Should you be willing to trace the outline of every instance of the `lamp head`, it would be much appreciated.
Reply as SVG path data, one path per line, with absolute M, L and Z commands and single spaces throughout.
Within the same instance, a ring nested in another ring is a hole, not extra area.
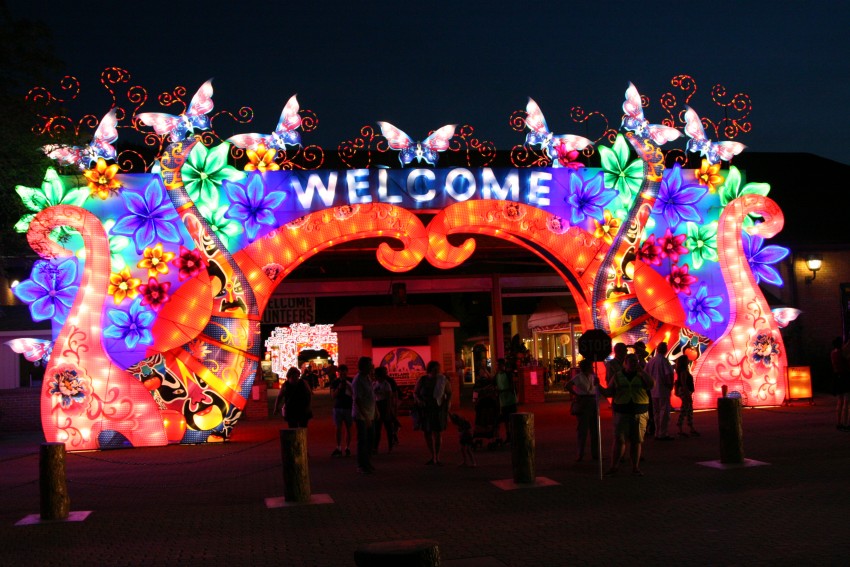
M 809 284 L 816 278 L 816 274 L 818 270 L 822 267 L 822 256 L 819 254 L 807 254 L 805 262 L 807 267 L 812 273 L 812 277 L 806 277 L 806 283 Z

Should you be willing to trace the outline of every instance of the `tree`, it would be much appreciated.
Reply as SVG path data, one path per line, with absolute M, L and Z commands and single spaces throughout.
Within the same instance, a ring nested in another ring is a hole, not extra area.
M 27 90 L 62 71 L 63 63 L 55 56 L 50 32 L 44 24 L 23 20 L 13 20 L 4 0 L 0 0 L 0 37 L 5 38 L 0 44 L 0 66 L 4 71 L 4 79 L 0 84 L 0 172 L 0 196 L 3 200 L 3 205 L 0 209 L 0 240 L 2 247 L 0 254 L 0 277 L 7 276 L 7 269 L 20 263 L 20 258 L 34 255 L 26 242 L 25 235 L 15 232 L 12 228 L 16 221 L 26 212 L 15 190 L 16 185 L 39 186 L 50 162 L 39 148 L 46 143 L 31 130 L 36 120 L 25 99 Z

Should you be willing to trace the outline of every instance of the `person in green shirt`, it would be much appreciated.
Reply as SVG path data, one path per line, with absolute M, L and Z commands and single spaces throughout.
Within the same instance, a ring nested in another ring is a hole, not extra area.
M 630 454 L 632 465 L 632 473 L 637 476 L 643 476 L 639 466 L 642 446 L 647 424 L 649 401 L 648 391 L 654 384 L 653 378 L 640 368 L 637 356 L 629 353 L 623 361 L 623 369 L 613 376 L 608 377 L 608 387 L 602 388 L 597 377 L 595 381 L 600 393 L 613 398 L 614 442 L 611 467 L 605 475 L 612 475 L 616 473 L 620 462 L 624 456 L 626 443 L 630 445 Z

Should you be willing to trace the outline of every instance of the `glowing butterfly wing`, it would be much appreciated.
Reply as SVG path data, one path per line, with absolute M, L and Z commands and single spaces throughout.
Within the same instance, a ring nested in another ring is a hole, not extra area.
M 302 120 L 299 114 L 300 107 L 295 94 L 287 102 L 282 111 L 276 130 L 280 132 L 288 132 L 296 129 L 300 127 Z
M 741 153 L 746 147 L 745 145 L 738 142 L 730 141 L 724 141 L 711 144 L 714 150 L 715 150 L 720 160 L 725 161 L 729 161 L 732 157 Z
M 686 105 L 685 120 L 685 132 L 687 136 L 699 142 L 707 140 L 705 132 L 700 119 L 696 112 L 690 107 Z
M 533 99 L 530 98 L 526 108 L 527 115 L 526 118 L 526 124 L 530 130 L 526 138 L 527 145 L 538 145 L 547 144 L 551 134 L 541 110 L 537 104 Z
M 417 155 L 417 148 L 412 139 L 405 133 L 388 122 L 380 122 L 379 120 L 378 124 L 391 149 L 401 150 L 399 157 L 400 162 L 404 165 L 409 164 Z
M 255 149 L 261 142 L 269 148 L 285 150 L 285 145 L 300 145 L 300 135 L 296 130 L 301 124 L 301 118 L 299 114 L 299 105 L 294 94 L 285 105 L 274 133 L 268 136 L 254 133 L 231 136 L 228 141 L 243 149 Z
M 418 161 L 422 161 L 424 159 L 430 163 L 433 163 L 423 154 L 428 150 L 424 150 L 420 143 L 400 150 L 399 159 L 402 165 L 406 165 L 410 163 L 415 159 Z
M 626 115 L 626 120 L 630 120 L 633 125 L 631 128 L 635 128 L 645 120 L 642 108 L 641 97 L 635 86 L 630 82 L 625 94 L 625 99 L 623 105 L 623 110 Z
M 293 95 L 287 102 L 283 109 L 273 137 L 274 138 L 273 147 L 283 150 L 285 145 L 300 145 L 300 135 L 296 130 L 301 126 L 302 120 L 298 110 L 300 110 L 296 95 Z
M 651 124 L 647 126 L 646 133 L 652 139 L 655 144 L 660 145 L 678 139 L 682 134 L 678 129 L 661 125 Z
M 116 156 L 116 151 L 112 143 L 116 141 L 118 137 L 117 126 L 116 110 L 112 109 L 103 117 L 100 124 L 95 132 L 93 140 L 89 147 L 91 160 L 96 162 L 96 158 L 102 158 L 108 160 L 114 160 Z
M 160 136 L 168 135 L 177 130 L 181 123 L 180 117 L 168 114 L 151 112 L 138 114 L 137 118 L 144 124 L 153 128 L 156 134 Z
M 55 160 L 61 165 L 69 165 L 81 163 L 83 151 L 81 148 L 73 146 L 64 146 L 52 144 L 50 145 L 43 146 L 42 149 L 49 158 Z
M 431 165 L 435 165 L 438 160 L 438 152 L 442 152 L 449 148 L 449 141 L 454 134 L 455 129 L 455 125 L 447 125 L 440 128 L 421 142 L 417 144 L 414 153 L 417 161 L 424 161 Z
M 145 125 L 153 127 L 157 135 L 163 136 L 169 134 L 171 141 L 179 141 L 196 128 L 205 129 L 209 127 L 209 118 L 205 115 L 213 109 L 212 93 L 213 94 L 212 82 L 208 79 L 199 89 L 193 97 L 185 114 L 179 116 L 175 116 L 163 113 L 142 113 L 138 115 L 139 120 Z
M 455 125 L 445 125 L 437 130 L 423 141 L 422 145 L 435 152 L 442 152 L 449 148 L 449 141 L 454 135 L 455 129 Z
M 688 141 L 687 150 L 694 153 L 699 153 L 704 156 L 707 155 L 711 147 L 710 143 L 707 138 L 700 119 L 696 112 L 688 106 L 686 106 L 685 119 L 685 133 L 692 139 Z
M 780 328 L 786 327 L 803 312 L 794 308 L 776 308 L 772 310 L 775 321 Z
M 625 99 L 623 105 L 623 109 L 626 115 L 623 121 L 623 126 L 627 129 L 635 132 L 638 136 L 651 138 L 656 145 L 661 145 L 667 142 L 675 140 L 681 136 L 681 132 L 674 128 L 655 124 L 649 124 L 645 118 L 642 108 L 641 97 L 635 86 L 630 82 L 625 94 Z
M 187 110 L 186 114 L 194 127 L 206 128 L 210 125 L 206 115 L 213 109 L 214 105 L 212 98 L 213 94 L 212 79 L 210 79 L 201 86 L 193 97 Z
M 256 133 L 235 135 L 225 140 L 242 149 L 255 149 L 261 143 L 265 143 L 268 147 L 267 140 L 269 137 Z
M 117 124 L 116 109 L 113 108 L 103 117 L 94 135 L 94 141 L 99 143 L 110 144 L 116 141 L 118 137 Z
M 396 150 L 403 150 L 415 144 L 412 139 L 404 132 L 387 122 L 380 122 L 379 120 L 378 124 L 381 129 L 382 134 L 388 141 L 390 148 Z
M 46 363 L 49 358 L 52 351 L 53 342 L 48 340 L 29 338 L 19 338 L 5 342 L 15 352 L 23 355 L 29 362 L 35 362 L 43 359 Z
M 712 142 L 707 138 L 700 119 L 696 112 L 691 108 L 686 106 L 685 120 L 686 124 L 685 128 L 685 132 L 692 140 L 688 142 L 688 150 L 692 152 L 699 152 L 701 155 L 706 156 L 711 163 L 717 163 L 720 161 L 728 161 L 735 155 L 739 154 L 745 149 L 744 145 L 738 142 L 727 141 L 721 142 Z

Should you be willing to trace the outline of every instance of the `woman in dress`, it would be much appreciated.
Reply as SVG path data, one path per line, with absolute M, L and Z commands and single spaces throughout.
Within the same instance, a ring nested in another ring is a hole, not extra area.
M 440 372 L 440 363 L 436 361 L 430 361 L 425 369 L 427 373 L 418 380 L 414 392 L 414 399 L 421 414 L 421 426 L 430 455 L 430 459 L 425 465 L 442 465 L 440 458 L 440 453 L 442 441 L 442 432 L 446 429 L 451 395 L 451 388 L 447 377 Z

